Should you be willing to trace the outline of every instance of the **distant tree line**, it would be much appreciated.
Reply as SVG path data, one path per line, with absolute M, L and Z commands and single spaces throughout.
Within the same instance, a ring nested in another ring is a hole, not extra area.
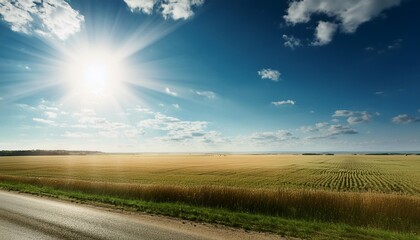
M 2 150 L 4 151 L 0 151 L 0 156 L 40 156 L 61 155 L 86 155 L 99 154 L 102 152 L 96 151 L 77 151 L 57 150 Z

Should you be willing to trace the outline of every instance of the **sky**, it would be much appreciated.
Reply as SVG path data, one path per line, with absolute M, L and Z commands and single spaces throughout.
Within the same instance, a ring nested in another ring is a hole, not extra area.
M 0 0 L 0 150 L 33 149 L 95 150 L 110 152 L 206 152 L 225 151 L 229 152 L 362 151 L 420 151 L 420 33 L 417 28 L 420 24 L 420 2 L 415 0 L 293 0 L 287 1 L 221 0 Z

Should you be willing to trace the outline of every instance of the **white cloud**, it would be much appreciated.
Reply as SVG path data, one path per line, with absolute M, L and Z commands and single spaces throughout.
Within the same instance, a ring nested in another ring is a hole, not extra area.
M 295 49 L 295 47 L 298 47 L 302 45 L 301 42 L 301 40 L 291 35 L 289 36 L 285 34 L 281 37 L 284 39 L 284 46 L 289 47 L 291 49 Z
M 204 0 L 123 0 L 128 6 L 132 12 L 139 11 L 148 14 L 152 14 L 155 9 L 166 19 L 181 20 L 181 19 L 186 20 L 194 16 L 194 8 L 198 7 L 204 4 Z
M 283 130 L 277 130 L 279 131 L 271 132 L 257 132 L 252 134 L 249 138 L 254 141 L 259 142 L 264 142 L 262 143 L 269 142 L 276 142 L 289 140 L 294 139 L 296 139 L 291 132 Z
M 324 122 L 320 122 L 322 123 L 318 123 L 313 126 L 301 126 L 300 130 L 305 133 L 318 133 L 318 135 L 312 136 L 307 137 L 307 139 L 317 139 L 330 138 L 339 135 L 351 135 L 359 133 L 354 129 L 349 126 L 347 126 L 339 124 L 331 124 Z
M 260 69 L 262 70 L 258 71 L 258 75 L 261 76 L 262 79 L 269 79 L 276 82 L 279 81 L 281 74 L 278 70 L 274 70 L 269 68 L 267 69 Z
M 42 36 L 54 37 L 63 40 L 80 31 L 81 25 L 84 21 L 84 17 L 75 10 L 64 0 L 46 0 L 42 1 L 36 0 L 31 1 L 27 0 L 17 0 L 15 1 L 2 1 L 0 4 L 0 14 L 5 22 L 8 23 L 13 31 L 28 34 L 35 34 Z
M 216 98 L 216 94 L 214 92 L 210 91 L 195 91 L 196 94 L 200 96 L 203 96 L 209 99 L 213 99 Z
M 177 109 L 180 109 L 180 105 L 178 104 L 172 104 L 173 107 Z
M 220 133 L 213 131 L 207 131 L 208 122 L 202 121 L 184 121 L 177 118 L 164 115 L 160 113 L 156 113 L 154 118 L 140 121 L 137 125 L 142 129 L 152 129 L 166 132 L 166 135 L 159 137 L 154 138 L 159 141 L 170 142 L 193 142 L 210 143 L 210 144 L 222 142 L 223 140 Z
M 155 5 L 157 2 L 157 0 L 124 0 L 132 12 L 137 11 L 141 11 L 147 14 L 151 14 Z
M 401 114 L 392 118 L 392 122 L 398 124 L 405 124 L 412 123 L 416 122 L 416 123 L 420 122 L 420 117 L 408 116 L 410 115 L 405 114 Z
M 312 44 L 316 46 L 320 46 L 325 45 L 331 42 L 334 35 L 337 29 L 337 24 L 321 21 L 319 21 L 315 31 L 315 39 L 313 43 Z
M 333 22 L 323 22 L 325 23 L 338 24 L 341 30 L 347 33 L 354 33 L 360 25 L 373 19 L 386 9 L 400 4 L 401 0 L 343 0 L 339 1 L 335 0 L 294 0 L 291 1 L 287 10 L 287 14 L 283 16 L 287 23 L 294 25 L 300 23 L 307 23 L 311 20 L 311 16 L 314 15 L 325 14 L 329 19 L 333 18 Z M 331 26 L 326 28 L 323 35 L 326 40 L 331 39 L 334 34 L 333 28 Z
M 194 15 L 193 8 L 193 7 L 197 7 L 202 5 L 204 2 L 204 0 L 163 0 L 161 6 L 162 10 L 162 14 L 165 19 L 171 18 L 175 20 L 184 19 L 184 20 L 188 19 Z
M 271 103 L 276 106 L 287 105 L 295 105 L 296 102 L 293 100 L 285 100 L 281 101 L 273 102 Z
M 340 110 L 336 110 L 332 117 L 343 117 L 347 118 L 347 122 L 350 124 L 356 124 L 360 123 L 369 122 L 372 118 L 372 114 L 366 111 L 358 111 Z M 374 114 L 377 115 L 379 114 Z
M 166 87 L 165 90 L 165 91 L 168 95 L 177 96 L 178 96 L 178 93 L 175 92 L 170 89 L 171 88 Z
M 300 130 L 305 133 L 318 132 L 319 132 L 321 128 L 322 129 L 327 126 L 329 126 L 329 123 L 324 122 L 318 123 L 317 123 L 313 126 L 304 126 L 300 127 Z
M 51 120 L 40 118 L 33 118 L 32 120 L 36 122 L 42 123 L 50 125 L 54 125 L 56 123 L 52 120 Z

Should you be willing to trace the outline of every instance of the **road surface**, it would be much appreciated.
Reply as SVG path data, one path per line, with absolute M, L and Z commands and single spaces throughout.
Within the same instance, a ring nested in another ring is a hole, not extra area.
M 241 230 L 236 230 L 222 227 L 216 228 L 210 225 L 196 224 L 179 220 L 155 216 L 132 214 L 125 212 L 118 213 L 114 210 L 108 210 L 87 205 L 72 203 L 18 193 L 2 191 L 0 189 L 0 239 L 149 239 L 242 239 L 279 239 L 279 237 L 273 235 L 258 233 L 248 233 Z

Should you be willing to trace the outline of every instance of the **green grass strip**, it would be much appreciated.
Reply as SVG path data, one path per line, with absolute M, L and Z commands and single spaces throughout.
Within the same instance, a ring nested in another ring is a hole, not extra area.
M 369 228 L 351 226 L 344 224 L 336 224 L 321 222 L 288 219 L 263 215 L 235 212 L 222 209 L 210 208 L 193 206 L 179 203 L 159 203 L 147 201 L 125 199 L 109 196 L 88 194 L 75 191 L 66 191 L 49 187 L 18 183 L 4 182 L 0 182 L 0 188 L 27 193 L 58 198 L 68 200 L 76 200 L 87 203 L 94 204 L 107 204 L 118 207 L 122 207 L 126 210 L 137 211 L 179 218 L 187 220 L 217 224 L 221 224 L 227 226 L 241 228 L 247 230 L 269 232 L 283 236 L 287 236 L 308 239 L 358 239 L 362 240 L 385 239 L 418 240 L 417 234 L 413 233 L 400 233 Z

